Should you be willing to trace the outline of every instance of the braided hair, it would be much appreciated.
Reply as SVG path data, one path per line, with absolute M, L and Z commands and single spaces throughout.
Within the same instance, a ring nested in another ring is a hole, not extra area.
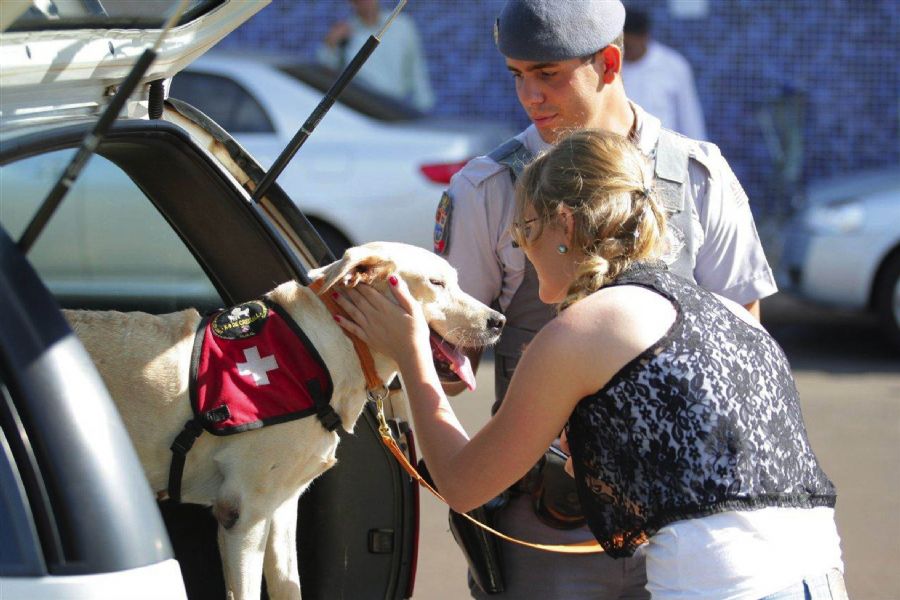
M 614 280 L 634 261 L 659 257 L 664 253 L 666 218 L 652 194 L 653 174 L 650 163 L 632 142 L 620 135 L 596 129 L 575 131 L 563 138 L 551 149 L 536 158 L 524 171 L 517 181 L 515 219 L 520 222 L 527 206 L 532 206 L 539 220 L 532 241 L 541 235 L 544 226 L 555 221 L 560 207 L 567 206 L 574 216 L 573 247 L 580 249 L 585 258 L 578 266 L 575 278 L 558 310 L 562 310 Z M 528 242 L 517 229 L 512 234 L 519 245 L 526 246 Z

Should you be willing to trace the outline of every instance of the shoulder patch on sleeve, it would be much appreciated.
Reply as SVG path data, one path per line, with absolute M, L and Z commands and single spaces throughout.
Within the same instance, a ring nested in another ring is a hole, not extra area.
M 449 193 L 445 190 L 440 200 L 436 211 L 433 238 L 434 252 L 439 255 L 445 255 L 449 247 L 449 237 L 453 204 L 452 199 Z

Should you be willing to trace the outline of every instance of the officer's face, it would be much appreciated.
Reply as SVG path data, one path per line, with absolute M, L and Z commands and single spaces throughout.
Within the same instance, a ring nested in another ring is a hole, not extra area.
M 590 127 L 602 127 L 600 104 L 598 96 L 603 84 L 595 62 L 590 59 L 575 58 L 563 61 L 544 62 L 507 59 L 506 64 L 514 78 L 519 101 L 538 130 L 543 140 L 554 144 L 561 133 L 572 129 Z

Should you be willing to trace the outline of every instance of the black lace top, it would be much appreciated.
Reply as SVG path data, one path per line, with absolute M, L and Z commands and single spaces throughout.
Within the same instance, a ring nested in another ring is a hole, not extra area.
M 776 506 L 793 507 L 835 506 L 835 488 L 819 467 L 808 441 L 789 364 L 780 346 L 765 332 L 743 322 L 710 293 L 665 269 L 662 263 L 634 265 L 610 285 L 638 285 L 655 291 L 673 302 L 678 316 L 665 336 L 622 368 L 601 390 L 580 400 L 569 421 L 569 437 L 579 498 L 593 534 L 610 556 L 628 556 L 662 527 L 674 521 L 728 511 Z

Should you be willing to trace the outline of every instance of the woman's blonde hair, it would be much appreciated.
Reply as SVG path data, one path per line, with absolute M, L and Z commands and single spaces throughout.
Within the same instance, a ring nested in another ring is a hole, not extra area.
M 581 130 L 564 137 L 550 150 L 536 158 L 519 177 L 516 190 L 515 223 L 521 223 L 527 206 L 532 206 L 538 218 L 531 241 L 540 236 L 545 225 L 556 220 L 560 206 L 568 206 L 574 217 L 574 230 L 572 246 L 581 250 L 586 258 L 580 265 L 565 299 L 560 305 L 561 310 L 614 280 L 628 265 L 637 260 L 659 257 L 663 253 L 666 217 L 652 197 L 653 175 L 649 162 L 635 145 L 623 136 L 600 130 Z M 522 246 L 528 245 L 520 227 L 512 227 L 513 241 Z

